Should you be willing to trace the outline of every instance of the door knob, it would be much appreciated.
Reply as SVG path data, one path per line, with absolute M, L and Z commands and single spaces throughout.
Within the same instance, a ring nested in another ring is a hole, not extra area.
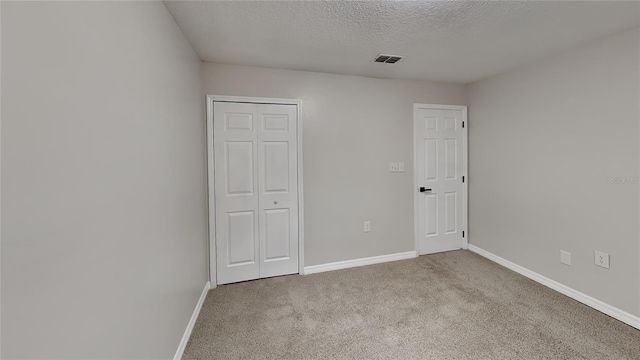
M 432 190 L 433 189 L 428 189 L 424 187 L 420 187 L 419 191 L 422 192 L 431 192 Z
M 274 204 L 276 204 L 277 206 L 278 202 L 277 199 L 276 201 L 275 199 Z

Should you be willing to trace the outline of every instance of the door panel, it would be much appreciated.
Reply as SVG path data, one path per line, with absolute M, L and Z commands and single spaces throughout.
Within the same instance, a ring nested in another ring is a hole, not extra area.
M 290 257 L 290 248 L 289 244 L 290 236 L 289 230 L 290 226 L 289 222 L 290 218 L 289 209 L 277 209 L 273 210 L 264 210 L 265 218 L 265 261 L 287 259 Z
M 457 204 L 457 192 L 449 192 L 445 194 L 445 234 L 457 233 L 457 211 L 458 213 Z
M 445 173 L 444 175 L 447 180 L 453 180 L 457 178 L 457 139 L 445 139 Z
M 424 200 L 426 205 L 423 214 L 424 215 L 426 228 L 425 229 L 425 236 L 434 236 L 438 235 L 438 199 L 437 195 L 433 194 L 426 194 Z
M 241 141 L 227 141 L 225 144 L 225 157 L 224 161 L 227 178 L 226 181 L 227 195 L 242 195 L 253 194 L 254 186 L 253 174 L 254 170 L 253 151 L 254 143 L 249 141 L 239 142 Z
M 258 168 L 257 160 L 257 110 L 255 105 L 247 104 L 221 103 L 215 102 L 214 107 L 215 196 L 217 283 L 221 284 L 259 278 L 258 217 L 258 198 L 256 180 Z
M 416 182 L 419 187 L 423 187 L 431 190 L 422 192 L 416 190 L 417 218 L 419 223 L 417 227 L 418 233 L 418 254 L 424 254 L 462 248 L 463 242 L 461 225 L 463 220 L 463 193 L 464 185 L 462 181 L 463 167 L 463 110 L 452 110 L 417 108 L 414 115 L 414 132 L 416 148 Z
M 297 166 L 297 109 L 295 105 L 282 105 L 214 102 L 215 209 L 216 230 L 217 283 L 222 284 L 272 276 L 298 273 L 298 209 Z
M 235 266 L 255 263 L 256 261 L 254 249 L 255 245 L 255 231 L 254 226 L 255 215 L 254 211 L 237 212 L 227 213 L 227 227 L 228 261 L 228 266 Z
M 225 113 L 225 131 L 247 131 L 252 132 L 253 130 L 254 114 L 246 113 Z
M 298 273 L 298 210 L 297 167 L 297 106 L 291 105 L 258 104 L 259 140 L 259 172 L 260 176 L 258 181 L 260 218 L 260 277 L 266 277 Z
M 289 122 L 290 120 L 288 115 L 282 114 L 263 114 L 263 123 L 262 121 L 264 131 L 278 131 L 289 132 Z
M 438 176 L 438 139 L 425 139 L 424 144 L 425 173 L 424 180 L 437 180 Z
M 269 142 L 263 142 L 264 164 L 264 192 L 267 193 L 282 192 L 287 193 L 289 190 L 289 143 L 285 141 L 277 142 L 271 141 Z

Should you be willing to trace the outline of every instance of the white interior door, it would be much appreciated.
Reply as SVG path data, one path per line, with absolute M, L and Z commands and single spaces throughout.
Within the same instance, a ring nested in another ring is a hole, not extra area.
M 466 107 L 425 107 L 416 106 L 414 114 L 414 124 L 416 171 L 416 187 L 415 191 L 416 201 L 417 245 L 419 254 L 426 254 L 463 248 L 464 243 L 463 232 L 466 220 L 466 206 L 464 176 L 464 151 L 463 141 L 465 141 L 463 122 L 466 116 Z
M 297 129 L 297 110 L 295 105 L 282 105 L 214 102 L 214 147 L 215 169 L 214 179 L 215 197 L 216 269 L 217 283 L 222 284 L 272 276 L 298 273 Z

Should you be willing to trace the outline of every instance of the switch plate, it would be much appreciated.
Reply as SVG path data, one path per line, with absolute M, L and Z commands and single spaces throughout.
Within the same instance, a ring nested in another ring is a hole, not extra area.
M 560 253 L 560 259 L 561 263 L 566 265 L 571 266 L 571 253 L 566 251 L 561 250 Z
M 364 224 L 364 232 L 370 232 L 371 230 L 371 228 L 370 221 L 365 221 Z
M 390 163 L 389 167 L 389 171 L 392 172 L 397 172 L 398 170 L 398 163 Z
M 595 265 L 608 269 L 610 268 L 610 255 L 606 253 L 597 250 L 596 249 L 594 253 L 595 255 L 595 259 L 594 257 Z
M 404 172 L 405 170 L 404 166 L 404 162 L 399 162 L 398 165 L 398 172 Z

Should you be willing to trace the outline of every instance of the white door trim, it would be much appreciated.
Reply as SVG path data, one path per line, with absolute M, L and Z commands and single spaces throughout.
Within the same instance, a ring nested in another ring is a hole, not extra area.
M 217 284 L 216 275 L 216 266 L 215 262 L 216 256 L 215 219 L 214 161 L 213 112 L 213 102 L 233 102 L 240 103 L 273 104 L 295 105 L 297 110 L 297 117 L 298 121 L 297 132 L 297 153 L 298 205 L 298 230 L 299 252 L 298 256 L 299 262 L 299 273 L 304 276 L 304 221 L 303 188 L 302 135 L 302 110 L 301 112 L 302 101 L 298 99 L 288 99 L 234 96 L 230 96 L 206 95 L 207 109 L 207 140 L 208 194 L 209 244 L 209 260 L 211 288 L 215 288 Z
M 463 224 L 462 229 L 464 232 L 463 245 L 463 249 L 468 249 L 469 240 L 468 221 L 468 184 L 469 180 L 468 175 L 468 125 L 467 106 L 455 105 L 425 104 L 414 103 L 413 120 L 415 123 L 415 116 L 418 109 L 453 110 L 462 110 L 464 126 L 463 131 L 463 175 L 465 178 L 463 185 Z M 414 126 L 413 137 L 413 164 L 414 174 L 413 178 L 414 220 L 414 248 L 417 254 L 419 254 L 419 218 L 417 197 L 414 195 L 417 190 L 419 182 L 417 178 L 417 161 L 416 150 L 417 146 L 416 141 L 415 126 Z

